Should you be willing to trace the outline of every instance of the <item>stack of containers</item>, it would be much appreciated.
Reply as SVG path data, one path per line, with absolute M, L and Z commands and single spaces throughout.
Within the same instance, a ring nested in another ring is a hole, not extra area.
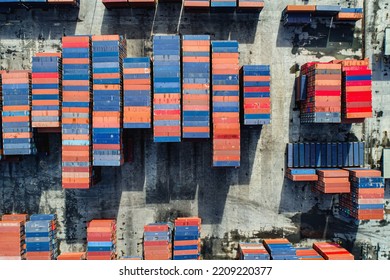
M 264 0 L 238 0 L 238 7 L 240 10 L 251 11 L 261 11 L 264 7 Z
M 168 260 L 172 259 L 172 225 L 169 223 L 155 223 L 144 226 L 144 260 Z
M 36 53 L 32 60 L 32 128 L 39 128 L 47 127 L 54 128 L 60 128 L 61 119 L 61 101 L 62 97 L 61 90 L 61 74 L 62 70 L 61 65 L 61 53 Z
M 246 65 L 242 67 L 241 77 L 243 81 L 242 82 L 244 114 L 243 117 L 244 121 L 244 125 L 257 125 L 270 124 L 271 120 L 271 109 L 270 86 L 270 65 Z
M 86 260 L 86 252 L 64 252 L 66 253 L 61 253 L 57 258 L 57 260 Z
M 296 250 L 296 254 L 299 260 L 324 260 L 324 258 L 320 255 L 317 252 L 317 251 L 312 248 L 297 248 Z
M 342 115 L 344 120 L 348 120 L 356 122 L 362 122 L 366 118 L 371 118 L 373 113 L 372 106 L 372 72 L 369 68 L 369 60 L 345 60 L 341 62 L 343 74 L 342 109 Z
M 112 260 L 116 258 L 116 252 L 115 254 L 116 246 L 116 221 L 113 219 L 109 219 L 105 220 L 94 220 L 90 221 L 87 225 L 87 260 Z
M 40 214 L 35 214 L 30 216 L 30 221 L 26 223 L 26 260 L 53 260 L 57 258 L 58 254 L 58 248 L 56 234 L 56 230 L 57 218 L 55 214 L 42 215 Z
M 212 90 L 213 98 L 212 102 L 213 110 L 213 167 L 240 167 L 240 140 L 239 91 L 239 64 L 238 41 L 212 41 Z
M 366 169 L 362 168 L 348 168 L 351 184 L 351 193 L 341 195 L 340 200 L 340 213 L 348 217 L 351 217 L 357 220 L 384 220 L 384 179 L 381 175 L 381 172 L 377 170 Z
M 87 189 L 91 186 L 92 182 L 91 145 L 91 89 L 90 48 L 90 37 L 86 36 L 68 36 L 62 38 L 63 56 L 63 92 L 62 115 L 62 184 L 63 188 L 73 188 Z
M 210 138 L 210 36 L 206 35 L 183 35 L 182 47 L 183 88 L 183 138 Z
M 192 217 L 190 218 L 177 218 L 175 221 L 174 244 L 173 257 L 174 260 L 200 260 L 200 237 L 201 223 L 201 219 L 197 217 Z
M 318 143 L 289 143 L 287 149 L 287 167 L 328 167 L 356 167 L 364 165 L 364 142 L 334 142 Z
M 287 168 L 286 173 L 286 177 L 292 181 L 318 181 L 318 175 L 316 175 L 316 170 L 314 169 L 306 168 L 308 169 L 302 168 L 297 169 L 293 168 Z
M 339 244 L 328 242 L 318 242 L 313 244 L 313 248 L 326 260 L 354 260 L 354 256 L 341 246 Z
M 150 58 L 146 57 L 140 58 L 125 58 L 123 65 L 123 106 L 124 104 L 123 112 L 123 128 L 151 128 L 151 75 Z
M 337 15 L 336 19 L 340 21 L 357 21 L 363 18 L 363 8 L 341 8 L 340 12 Z
M 122 63 L 123 59 L 126 55 L 126 41 L 122 36 L 116 35 L 103 35 L 99 36 L 92 36 L 92 56 L 93 78 L 93 117 L 92 121 L 93 127 L 92 131 L 93 143 L 93 166 L 118 166 L 122 165 L 124 161 L 123 156 L 122 137 Z
M 236 0 L 210 0 L 210 7 L 213 8 L 226 10 L 232 10 L 236 8 L 237 7 L 237 3 Z
M 199 10 L 208 10 L 210 7 L 210 0 L 183 0 L 184 6 L 185 9 L 194 10 L 194 9 Z
M 2 74 L 2 86 L 3 104 L 2 117 L 3 155 L 30 155 L 36 152 L 35 146 L 33 142 L 33 135 L 31 125 L 31 99 L 30 95 L 31 91 L 31 73 L 28 71 L 10 71 L 10 72 Z
M 307 63 L 301 67 L 301 75 L 307 75 L 307 93 L 306 100 L 301 102 L 301 123 L 341 123 L 341 65 L 329 63 L 311 62 L 312 63 Z
M 314 5 L 287 5 L 285 9 L 284 8 L 284 13 L 308 13 L 315 12 L 316 10 L 316 6 Z
M 298 259 L 296 255 L 296 248 L 294 248 L 292 244 L 286 239 L 263 239 L 263 244 L 270 255 L 272 260 L 296 260 Z
M 180 55 L 180 36 L 174 35 L 155 35 L 153 39 L 153 88 L 154 92 L 153 97 L 153 105 L 154 119 L 153 123 L 154 137 L 154 142 L 181 142 L 181 78 Z
M 9 215 L 3 215 L 2 220 L 0 223 L 0 260 L 20 260 L 25 259 L 26 248 L 25 243 L 25 224 L 27 220 L 27 215 L 23 214 L 11 214 Z
M 284 25 L 284 26 L 291 25 L 298 25 L 307 24 L 311 23 L 312 19 L 312 13 L 314 13 L 316 9 L 316 5 L 287 5 L 282 14 L 282 18 Z
M 267 251 L 261 243 L 246 243 L 240 242 L 238 248 L 238 253 L 237 251 L 238 259 L 241 260 L 270 260 L 270 256 Z
M 0 133 L 0 160 L 2 159 L 3 153 L 3 148 L 2 131 L 2 103 L 3 105 L 2 96 L 2 74 L 6 72 L 4 71 L 0 71 Z
M 345 193 L 349 193 L 351 189 L 350 188 L 349 175 L 348 171 L 340 169 L 334 168 L 327 169 L 317 169 L 317 175 L 319 176 L 319 180 L 315 186 L 316 190 L 326 194 Z
M 283 22 L 284 26 L 288 26 L 303 25 L 308 24 L 312 22 L 312 14 L 310 13 L 287 13 L 283 15 Z

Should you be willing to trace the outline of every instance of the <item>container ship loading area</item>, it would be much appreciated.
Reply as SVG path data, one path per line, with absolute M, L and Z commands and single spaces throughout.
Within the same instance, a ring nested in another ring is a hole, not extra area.
M 116 258 L 146 255 L 150 232 L 162 232 L 179 241 L 173 248 L 181 246 L 199 251 L 199 259 L 235 259 L 247 243 L 263 242 L 269 253 L 273 239 L 285 238 L 296 247 L 312 247 L 313 243 L 327 241 L 337 243 L 352 253 L 355 259 L 390 259 L 390 190 L 385 169 L 390 167 L 390 159 L 384 156 L 390 145 L 388 133 L 390 126 L 389 94 L 390 62 L 384 51 L 386 29 L 389 24 L 389 0 L 261 1 L 265 6 L 256 12 L 239 9 L 225 9 L 193 10 L 182 7 L 182 3 L 161 1 L 154 7 L 106 7 L 101 0 L 79 0 L 79 6 L 25 7 L 0 7 L 0 64 L 2 92 L 2 158 L 0 162 L 0 217 L 7 214 L 57 214 L 30 219 L 56 221 L 56 240 L 60 252 L 93 252 L 93 227 L 115 231 L 111 236 Z M 33 135 L 21 124 L 11 133 L 13 120 L 23 122 L 26 112 L 6 112 L 11 107 L 20 105 L 6 93 L 16 82 L 22 99 L 30 81 L 34 102 L 34 78 L 34 66 L 49 60 L 54 70 L 53 89 L 62 83 L 62 122 L 55 128 L 40 127 L 38 115 L 32 115 Z M 63 136 L 76 129 L 66 117 L 77 112 L 80 124 L 91 124 L 90 134 L 78 126 L 78 142 L 91 138 L 90 165 L 82 165 L 78 184 L 66 177 L 73 169 L 71 157 L 74 153 L 84 154 L 85 150 L 75 149 L 74 140 Z M 103 69 L 106 49 L 112 57 L 113 49 L 124 64 L 112 73 Z M 85 101 L 76 106 L 69 90 L 73 87 L 83 87 Z M 29 134 L 20 153 L 10 151 L 23 142 L 12 142 L 13 133 Z M 268 102 L 255 119 L 250 98 Z M 206 115 L 211 124 L 192 129 L 187 123 Z M 209 95 L 193 94 L 193 101 L 185 93 L 197 92 L 205 82 L 210 85 Z M 188 241 L 181 236 L 200 236 L 200 243 Z M 329 111 L 315 109 L 322 102 L 329 102 Z M 117 140 L 114 144 L 103 137 L 107 131 Z M 316 99 L 318 92 L 333 92 L 322 99 Z M 75 57 L 79 58 L 76 66 L 66 64 Z M 255 96 L 259 84 L 263 87 L 261 97 Z M 227 116 L 234 124 L 218 123 Z M 203 101 L 196 114 L 189 111 Z M 63 53 L 62 58 L 41 53 Z M 90 68 L 89 78 L 79 73 Z M 236 148 L 229 150 L 227 161 L 225 148 L 230 145 Z M 322 6 L 334 7 L 334 12 L 325 11 Z M 12 71 L 33 69 L 31 74 Z M 229 96 L 218 96 L 219 91 L 230 92 Z M 233 74 L 236 83 L 224 78 Z M 307 6 L 295 11 L 294 4 Z M 192 77 L 199 78 L 199 84 L 193 83 Z M 71 75 L 54 76 L 67 71 Z M 108 103 L 102 91 L 110 95 Z M 145 106 L 132 111 L 131 106 Z M 176 111 L 167 117 L 166 110 Z M 149 89 L 149 96 L 140 96 Z M 75 43 L 79 53 L 74 56 Z M 171 91 L 167 94 L 167 80 Z M 171 258 L 161 253 L 160 258 Z M 180 69 L 177 75 L 171 69 Z M 228 133 L 230 138 L 219 136 Z

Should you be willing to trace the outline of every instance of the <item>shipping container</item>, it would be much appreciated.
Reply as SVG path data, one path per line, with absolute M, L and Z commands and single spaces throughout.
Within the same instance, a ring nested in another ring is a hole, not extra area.
M 183 138 L 210 138 L 210 36 L 206 35 L 184 35 L 182 42 L 182 65 L 183 73 L 182 77 L 183 81 L 183 96 L 182 103 L 183 107 L 182 111 L 182 132 Z
M 351 190 L 349 179 L 349 174 L 346 170 L 335 168 L 328 168 L 324 169 L 317 169 L 317 174 L 319 179 L 314 188 L 318 191 L 325 194 L 337 194 L 349 193 Z
M 178 218 L 175 220 L 174 237 L 173 260 L 200 260 L 200 239 L 201 223 L 201 219 L 197 217 L 189 217 L 187 218 Z
M 183 5 L 186 10 L 194 10 L 198 12 L 201 11 L 207 12 L 210 8 L 210 0 L 183 0 Z
M 261 11 L 264 8 L 265 4 L 264 5 L 264 0 L 237 0 L 238 2 L 238 10 L 244 11 L 247 12 L 257 12 Z
M 345 60 L 338 63 L 342 65 L 342 72 L 343 76 L 342 83 L 342 113 L 343 121 L 363 122 L 365 118 L 371 118 L 373 113 L 372 104 L 372 72 L 369 68 L 369 64 L 368 60 Z
M 172 223 L 153 223 L 144 226 L 144 240 L 143 244 L 144 254 L 143 260 L 168 260 L 172 259 L 172 235 L 173 227 Z
M 50 4 L 49 7 L 52 6 L 60 7 L 62 6 L 66 6 L 79 7 L 80 5 L 80 0 L 47 0 L 48 4 Z
M 344 8 L 338 5 L 287 5 L 282 14 L 282 21 L 285 26 L 292 25 L 303 25 L 308 24 L 312 22 L 312 18 L 317 17 L 330 17 L 335 20 L 335 23 L 356 21 L 363 18 L 363 8 Z
M 127 0 L 101 0 L 104 6 L 108 9 L 114 8 L 118 8 L 129 7 L 129 1 Z
M 214 11 L 221 11 L 225 12 L 230 11 L 234 11 L 237 6 L 237 1 L 235 0 L 210 0 L 210 6 L 213 12 Z
M 243 101 L 243 121 L 244 125 L 262 125 L 271 123 L 271 102 L 270 85 L 271 81 L 270 72 L 270 65 L 244 65 L 241 69 L 241 86 Z
M 290 179 L 292 181 L 297 182 L 302 181 L 300 182 L 318 181 L 318 175 L 316 175 L 316 171 L 315 169 L 307 168 L 287 168 L 286 173 L 286 178 Z
M 335 142 L 331 143 L 291 143 L 287 144 L 287 167 L 293 168 L 306 167 L 358 167 L 364 165 L 364 142 L 345 142 L 339 143 Z
M 153 40 L 153 111 L 154 117 L 153 122 L 154 142 L 181 142 L 181 62 L 180 36 L 174 35 L 154 35 Z
M 0 133 L 0 161 L 3 157 L 3 148 L 2 129 L 2 109 L 3 111 L 2 103 L 3 105 L 2 99 L 3 101 L 2 92 L 2 74 L 7 72 L 5 71 L 0 71 Z
M 351 192 L 347 194 L 343 194 L 340 198 L 340 213 L 344 216 L 352 218 L 356 220 L 384 220 L 384 185 L 385 181 L 379 170 L 374 170 L 363 168 L 346 168 L 345 170 L 349 172 L 349 178 L 351 185 Z
M 237 255 L 237 259 L 242 260 L 270 260 L 270 256 L 262 243 L 248 243 L 240 242 L 238 246 Z
M 156 0 L 102 0 L 103 5 L 108 9 L 117 8 L 144 8 L 154 8 L 157 2 Z
M 297 256 L 299 260 L 324 260 L 324 258 L 316 251 L 312 248 L 297 248 L 296 251 L 296 256 Z
M 123 119 L 123 128 L 130 128 L 134 129 L 141 128 L 151 128 L 151 71 L 150 58 L 146 57 L 141 58 L 125 58 L 123 65 Z
M 330 63 L 311 62 L 304 64 L 301 68 L 301 75 L 306 76 L 306 93 L 299 95 L 303 95 L 307 98 L 299 102 L 301 114 L 300 118 L 302 123 L 341 123 L 341 65 Z
M 239 62 L 238 41 L 212 41 L 212 105 L 213 113 L 212 117 L 213 123 L 213 167 L 240 167 L 240 116 L 239 85 Z
M 313 244 L 313 249 L 314 249 L 326 260 L 354 260 L 354 256 L 345 249 L 340 245 L 336 243 L 326 242 L 317 242 Z
M 100 220 L 96 219 L 87 223 L 87 260 L 111 260 L 116 259 L 116 219 L 106 219 Z
M 363 19 L 363 8 L 341 8 L 340 12 L 337 15 L 335 19 L 338 21 L 351 21 L 353 22 Z
M 25 232 L 26 242 L 26 260 L 53 260 L 57 259 L 59 246 L 57 239 L 57 216 L 54 214 L 45 215 L 47 214 L 35 214 L 30 216 L 30 221 L 26 222 Z
M 268 252 L 271 258 L 271 260 L 298 260 L 298 258 L 296 254 L 296 248 L 294 248 L 292 244 L 286 239 L 263 239 L 263 244 L 265 248 Z
M 2 220 L 0 223 L 0 260 L 20 260 L 25 259 L 26 255 L 25 234 L 25 224 L 29 215 L 23 214 L 9 214 L 7 215 L 3 215 Z
M 15 8 L 21 8 L 25 9 L 40 8 L 45 9 L 53 7 L 74 7 L 78 8 L 80 3 L 80 0 L 0 0 L 0 7 Z
M 2 129 L 3 151 L 3 155 L 31 155 L 36 153 L 36 148 L 34 142 L 33 133 L 31 123 L 31 71 L 10 71 L 6 73 L 3 71 L 2 78 Z
M 62 86 L 63 99 L 62 106 L 62 186 L 66 189 L 88 189 L 92 184 L 92 145 L 91 132 L 92 118 L 91 114 L 92 96 L 91 75 L 92 77 L 91 61 L 90 36 L 67 36 L 62 38 L 62 48 L 63 52 L 62 67 L 62 77 L 63 81 Z
M 123 60 L 126 56 L 126 41 L 122 36 L 116 35 L 101 35 L 99 36 L 92 36 L 92 58 L 93 80 L 93 116 L 92 120 L 93 162 L 93 166 L 121 166 L 124 162 L 122 138 L 123 119 L 122 102 L 122 88 Z
M 57 258 L 57 260 L 86 260 L 86 252 L 63 252 L 65 253 L 61 253 Z
M 32 128 L 60 128 L 61 124 L 61 114 L 62 92 L 62 76 L 61 53 L 36 53 L 32 59 Z
M 337 5 L 316 5 L 316 9 L 315 14 L 321 16 L 333 16 L 338 14 L 341 10 L 341 6 Z

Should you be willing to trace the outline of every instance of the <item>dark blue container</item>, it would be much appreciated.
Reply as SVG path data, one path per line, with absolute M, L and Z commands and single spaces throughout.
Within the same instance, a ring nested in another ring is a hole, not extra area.
M 299 167 L 305 167 L 305 147 L 304 143 L 299 143 Z
M 291 143 L 287 144 L 287 167 L 293 167 L 293 145 L 294 144 Z
M 304 144 L 305 148 L 304 150 L 305 155 L 305 159 L 304 164 L 305 167 L 310 167 L 310 143 L 306 143 Z
M 331 167 L 332 165 L 332 145 L 331 143 L 327 143 L 326 145 L 327 157 L 327 161 L 326 159 L 327 164 L 326 165 L 327 167 Z
M 359 160 L 359 143 L 357 142 L 353 142 L 353 166 L 358 166 L 360 165 Z
M 341 143 L 337 143 L 337 166 L 339 167 L 343 167 L 343 144 Z
M 332 143 L 332 160 L 331 158 L 332 163 L 332 167 L 337 167 L 338 156 L 337 153 L 337 143 Z
M 293 167 L 299 167 L 299 145 L 298 143 L 294 143 L 293 146 Z

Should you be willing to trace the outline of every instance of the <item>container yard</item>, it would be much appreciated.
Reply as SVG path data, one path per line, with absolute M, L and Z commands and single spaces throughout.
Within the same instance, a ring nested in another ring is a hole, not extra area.
M 177 1 L 133 0 L 0 1 L 0 260 L 281 260 L 390 260 L 390 217 L 389 158 L 390 102 L 389 93 L 390 61 L 385 50 L 390 0 L 331 0 L 317 1 L 280 0 L 189 0 Z

